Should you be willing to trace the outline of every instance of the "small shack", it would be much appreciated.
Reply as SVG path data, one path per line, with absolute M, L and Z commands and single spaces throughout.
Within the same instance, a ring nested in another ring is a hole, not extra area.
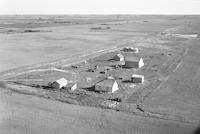
M 113 79 L 106 79 L 104 80 L 99 82 L 95 84 L 95 91 L 104 92 L 108 92 L 113 93 L 118 90 L 119 90 L 118 83 Z
M 133 74 L 131 78 L 131 81 L 134 83 L 143 83 L 144 81 L 144 76 L 142 75 Z
M 129 56 L 131 57 L 126 57 L 125 60 L 125 67 L 128 68 L 140 68 L 144 66 L 144 62 L 142 58 L 136 57 Z
M 65 78 L 61 78 L 51 83 L 51 87 L 58 89 L 65 87 L 67 87 L 65 86 L 69 83 L 68 82 Z
M 124 56 L 122 54 L 118 54 L 114 56 L 113 59 L 113 60 L 118 61 L 124 61 Z
M 78 88 L 77 83 L 69 83 L 66 87 L 66 89 L 68 89 L 72 91 L 74 91 Z

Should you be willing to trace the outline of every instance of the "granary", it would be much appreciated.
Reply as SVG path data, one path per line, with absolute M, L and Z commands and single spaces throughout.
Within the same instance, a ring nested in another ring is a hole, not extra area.
M 128 68 L 140 68 L 144 66 L 144 62 L 142 58 L 130 56 L 128 57 L 126 57 L 125 60 L 125 67 Z
M 118 83 L 113 79 L 106 79 L 104 80 L 99 82 L 95 84 L 95 91 L 104 92 L 108 92 L 113 93 L 118 90 L 119 90 Z
M 129 47 L 125 47 L 125 49 L 124 47 L 122 51 L 128 52 L 132 52 L 137 53 L 139 52 L 139 49 L 137 48 Z
M 51 87 L 58 89 L 65 87 L 67 87 L 65 86 L 69 83 L 68 82 L 65 78 L 61 78 L 57 80 L 52 83 L 51 82 Z
M 142 75 L 133 74 L 131 78 L 131 81 L 134 83 L 143 83 L 144 81 L 144 76 Z
M 69 83 L 66 87 L 66 89 L 68 89 L 72 91 L 76 90 L 78 86 L 77 87 L 77 83 Z
M 124 56 L 122 54 L 118 54 L 114 56 L 113 59 L 113 60 L 118 61 L 124 61 Z

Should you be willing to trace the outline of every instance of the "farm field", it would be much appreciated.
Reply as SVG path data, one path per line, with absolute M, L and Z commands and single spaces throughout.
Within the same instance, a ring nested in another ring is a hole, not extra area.
M 200 84 L 199 69 L 200 63 L 199 58 L 200 16 L 141 16 L 137 15 L 83 16 L 53 16 L 0 16 L 0 65 L 1 94 L 0 99 L 2 104 L 0 130 L 5 133 L 48 133 L 48 128 L 52 125 L 50 132 L 62 133 L 66 132 L 71 133 L 148 133 L 154 134 L 158 133 L 193 134 L 200 126 Z M 117 82 L 119 86 L 119 90 L 113 94 L 107 93 L 97 92 L 93 89 L 95 84 L 111 75 Z M 144 66 L 138 69 L 130 68 L 126 68 L 123 62 L 119 62 L 111 59 L 116 55 L 120 53 L 126 57 L 131 56 L 142 57 L 144 61 Z M 78 84 L 78 89 L 74 91 L 70 91 L 65 88 L 57 90 L 49 87 L 48 83 L 63 77 L 70 81 Z M 132 74 L 139 74 L 144 76 L 144 83 L 140 84 L 134 84 L 130 81 Z M 127 46 L 139 49 L 139 53 L 124 52 L 122 49 Z

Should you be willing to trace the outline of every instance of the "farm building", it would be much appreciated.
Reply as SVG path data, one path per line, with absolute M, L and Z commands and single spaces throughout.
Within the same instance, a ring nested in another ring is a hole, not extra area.
M 95 65 L 94 69 L 97 70 L 99 69 L 99 66 L 97 65 Z
M 124 61 L 124 56 L 122 54 L 118 54 L 114 56 L 113 59 L 113 60 L 118 61 Z
M 107 79 L 114 79 L 114 77 L 112 76 L 108 76 Z
M 122 51 L 127 52 L 131 52 L 138 53 L 139 51 L 139 49 L 137 48 L 130 47 L 126 47 L 122 49 Z
M 134 83 L 143 83 L 144 81 L 144 76 L 142 75 L 133 74 L 131 78 L 131 81 Z
M 125 67 L 128 68 L 140 68 L 144 66 L 144 62 L 142 58 L 136 57 L 126 57 L 125 60 Z
M 69 83 L 68 82 L 65 78 L 60 78 L 62 79 L 59 79 L 55 81 L 52 83 L 51 82 L 51 87 L 58 89 L 65 87 L 67 87 L 65 86 Z
M 65 87 L 68 89 L 72 91 L 76 90 L 78 86 L 77 87 L 77 83 L 70 83 Z
M 104 92 L 109 92 L 113 93 L 119 89 L 118 84 L 115 80 L 111 79 L 106 79 L 104 80 L 99 82 L 95 84 L 95 91 Z

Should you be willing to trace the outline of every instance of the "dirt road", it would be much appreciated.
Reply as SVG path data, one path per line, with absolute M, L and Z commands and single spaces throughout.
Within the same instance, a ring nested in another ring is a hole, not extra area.
M 177 68 L 170 76 L 167 81 L 150 96 L 144 103 L 144 109 L 148 111 L 155 111 L 158 113 L 170 114 L 175 116 L 181 120 L 193 122 L 199 122 L 200 116 L 200 111 L 199 113 L 200 107 L 200 102 L 199 98 L 200 94 L 199 90 L 200 84 L 199 85 L 200 79 L 200 71 L 199 73 L 200 67 L 199 69 L 200 62 L 198 58 L 196 58 L 200 56 L 199 50 L 200 50 L 199 44 L 199 40 L 189 40 L 185 45 L 188 49 L 188 50 L 187 54 L 183 57 L 182 62 Z

